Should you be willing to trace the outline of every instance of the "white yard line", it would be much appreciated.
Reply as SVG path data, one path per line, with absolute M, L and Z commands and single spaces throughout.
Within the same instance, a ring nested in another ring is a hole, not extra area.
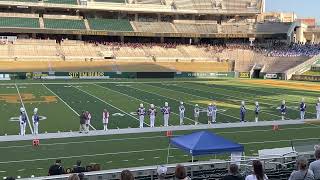
M 138 98 L 134 97 L 124 93 L 119 92 L 103 86 L 97 84 L 93 84 L 95 85 L 104 89 L 105 89 L 118 93 L 131 98 L 135 99 L 139 101 L 147 104 L 152 104 L 149 102 L 147 102 Z M 185 119 L 187 119 L 193 122 L 195 122 L 195 121 L 189 118 L 185 117 Z M 156 106 L 156 105 L 154 106 L 160 109 L 162 108 L 160 106 Z M 176 113 L 172 112 L 172 114 L 176 114 L 174 115 L 180 116 Z
M 92 94 L 77 87 L 73 86 L 71 87 L 73 87 L 88 95 L 93 97 L 110 106 L 120 111 L 129 116 L 133 118 L 139 122 L 139 119 L 136 117 L 132 115 L 117 107 L 113 105 L 98 97 Z M 145 125 L 150 126 L 148 123 L 144 122 L 144 124 L 147 124 Z
M 208 93 L 213 94 L 217 94 L 221 96 L 232 97 L 232 99 L 236 99 L 239 97 L 223 94 L 214 92 L 204 91 L 206 90 L 195 89 L 199 91 Z M 278 115 L 262 111 L 260 113 L 268 114 L 272 116 L 280 117 L 282 116 Z M 194 90 L 194 89 L 187 87 L 183 87 L 176 85 L 175 85 L 176 87 L 183 88 L 187 89 Z M 163 89 L 164 89 L 164 88 L 156 86 L 150 85 L 152 84 L 147 84 L 147 85 L 160 88 Z M 210 99 L 208 98 L 203 96 L 193 95 L 195 96 L 201 97 L 206 99 Z M 236 102 L 240 102 L 243 100 L 232 100 L 230 101 Z M 174 91 L 179 93 L 181 93 L 179 92 L 179 91 L 169 89 L 169 90 Z M 242 99 L 246 101 L 252 101 L 250 100 L 246 99 Z M 246 109 L 254 111 L 253 109 L 249 108 Z M 185 94 L 194 95 L 188 93 Z M 260 103 L 263 104 L 268 104 L 266 103 Z M 186 93 L 185 92 L 181 92 L 182 93 Z M 221 112 L 220 114 L 222 114 Z
M 27 162 L 40 161 L 44 161 L 60 159 L 70 159 L 74 158 L 91 157 L 101 156 L 112 155 L 128 154 L 135 153 L 153 152 L 167 150 L 167 148 L 163 148 L 165 149 L 152 149 L 136 151 L 117 152 L 113 152 L 97 154 L 88 154 L 75 156 L 71 156 L 53 157 L 47 158 L 31 159 L 23 160 L 5 161 L 1 161 L 0 164 L 17 163 Z
M 231 97 L 235 99 L 239 98 L 238 97 L 225 94 L 224 94 L 213 92 L 208 91 L 200 89 L 196 89 L 199 91 L 213 94 L 217 94 L 223 96 Z M 231 90 L 233 91 L 240 94 L 248 94 L 248 93 Z M 270 99 L 278 100 L 279 105 L 283 99 L 280 99 L 272 98 Z M 288 109 L 292 109 L 292 110 L 300 112 L 298 109 L 293 108 L 287 107 Z M 262 104 L 266 104 L 271 106 L 275 105 L 273 104 L 262 102 L 260 103 Z M 252 100 L 246 99 L 242 99 L 245 101 L 254 101 Z M 281 117 L 282 116 L 271 114 L 272 113 L 267 113 L 275 116 Z M 188 87 L 183 87 L 181 88 L 191 89 L 193 89 Z M 315 113 L 307 112 L 308 113 L 316 115 L 315 114 Z M 271 100 L 269 99 L 263 99 L 266 100 Z M 292 101 L 287 101 L 290 102 L 292 103 Z M 178 86 L 176 87 L 180 87 L 182 86 Z M 240 102 L 241 100 L 237 100 Z M 220 89 L 222 88 L 217 88 Z M 147 85 L 149 85 L 148 83 Z M 154 87 L 156 87 L 155 85 Z M 230 89 L 229 91 L 231 91 Z M 283 95 L 282 93 L 281 95 Z M 298 108 L 298 104 L 297 107 Z M 264 113 L 266 113 L 265 111 Z
M 131 88 L 146 92 L 153 94 L 155 94 L 165 98 L 171 99 L 179 102 L 180 101 L 174 98 L 168 97 L 158 94 L 148 91 L 133 87 L 129 87 Z M 206 98 L 195 95 L 182 92 L 175 91 L 173 90 L 167 89 L 165 90 L 173 91 L 178 93 L 182 93 L 188 95 L 202 98 L 203 99 L 209 99 L 207 98 Z M 219 114 L 220 114 L 233 118 L 237 120 L 240 120 L 240 117 L 236 117 L 226 114 L 220 112 Z M 188 104 L 192 106 L 195 105 L 187 102 L 185 102 L 185 103 L 186 104 Z M 205 108 L 200 106 L 199 106 L 201 108 Z M 146 85 L 148 85 L 147 83 Z M 154 85 L 153 87 L 155 87 Z
M 42 146 L 53 146 L 60 145 L 77 144 L 89 143 L 106 142 L 119 141 L 134 140 L 138 140 L 149 139 L 168 138 L 165 136 L 149 136 L 145 137 L 129 138 L 124 138 L 108 139 L 100 140 L 82 141 L 69 142 L 61 143 L 43 144 L 40 145 Z M 32 145 L 22 145 L 20 146 L 8 146 L 0 147 L 0 149 L 18 148 L 32 147 Z M 302 129 L 301 127 L 300 129 Z
M 151 139 L 168 138 L 165 136 L 141 136 L 143 137 L 129 138 L 120 138 L 108 139 L 100 140 L 82 141 L 69 142 L 61 143 L 43 144 L 40 145 L 42 146 L 54 146 L 58 145 L 77 144 L 89 143 L 104 142 L 121 141 L 132 140 L 136 140 Z M 230 131 L 222 132 L 217 132 L 216 134 L 222 135 L 223 134 L 232 134 L 247 133 L 264 132 L 273 131 L 271 128 L 269 129 L 251 130 Z M 280 129 L 281 131 L 298 130 L 319 129 L 319 126 L 314 126 L 316 127 L 308 127 L 300 128 L 302 127 L 292 128 L 286 128 Z M 32 147 L 32 145 L 23 145 L 19 146 L 8 146 L 0 147 L 0 149 L 20 148 L 31 147 Z
M 291 96 L 299 96 L 297 95 L 293 95 L 277 92 L 270 91 L 266 91 L 262 90 L 264 88 L 260 86 L 260 87 L 256 89 L 252 89 L 252 91 L 258 92 L 261 93 L 267 93 L 271 94 L 284 96 L 282 95 L 284 95 L 288 97 Z M 276 98 L 272 97 L 268 97 L 268 98 L 261 97 L 261 99 L 265 100 L 270 101 L 270 100 L 275 101 L 278 103 L 282 101 L 283 99 Z M 252 94 L 240 91 L 232 90 L 228 90 L 226 91 L 231 91 L 242 94 L 248 94 L 252 96 Z M 296 103 L 298 108 L 298 104 L 302 101 L 299 101 L 291 100 L 287 102 L 290 103 Z M 197 83 L 197 84 L 208 87 L 207 84 L 201 83 Z M 313 99 L 310 96 L 311 95 L 307 95 L 310 97 L 305 97 L 308 99 Z M 308 90 L 311 93 L 317 93 L 316 91 L 312 91 Z M 287 89 L 283 89 L 280 86 L 281 90 L 289 90 Z M 295 110 L 299 111 L 299 110 L 292 108 L 288 108 L 291 109 Z M 297 89 L 289 89 L 290 90 L 295 90 Z M 251 86 L 245 86 L 248 87 L 253 87 Z M 297 90 L 299 91 L 303 92 L 302 91 L 302 90 Z M 273 87 L 276 88 L 280 88 L 278 87 Z M 219 89 L 223 89 L 221 88 L 216 88 Z M 271 90 L 270 86 L 269 89 Z M 313 104 L 313 103 L 314 102 L 310 103 Z M 213 83 L 212 85 L 214 85 Z M 259 86 L 258 84 L 257 86 Z
M 153 152 L 160 151 L 168 151 L 168 148 L 160 148 L 162 149 L 157 149 L 139 150 L 135 151 L 119 152 L 113 152 L 97 154 L 89 154 L 74 156 L 69 156 L 55 157 L 45 158 L 33 159 L 21 160 L 5 161 L 1 161 L 0 164 L 19 163 L 25 162 L 44 161 L 59 159 L 70 159 L 74 158 L 91 157 L 101 156 L 112 155 L 128 154 L 135 153 Z M 272 143 L 285 142 L 298 141 L 315 140 L 319 140 L 319 138 L 304 138 L 302 139 L 286 139 L 270 141 L 266 141 L 250 142 L 245 142 L 241 143 L 241 142 L 238 144 L 247 145 L 257 144 Z M 174 150 L 178 148 L 170 148 L 171 150 L 174 149 Z
M 25 111 L 28 123 L 31 133 L 33 134 L 33 129 L 31 125 L 29 117 L 27 111 L 27 109 L 26 109 L 21 96 L 19 89 L 16 83 L 15 86 L 19 96 L 21 104 Z
M 44 84 L 42 84 L 44 87 L 54 95 L 61 101 L 71 110 L 78 116 L 80 116 L 80 114 L 76 111 L 67 103 L 59 96 L 50 89 Z M 95 128 L 94 128 L 90 123 L 90 127 L 95 130 L 97 129 Z

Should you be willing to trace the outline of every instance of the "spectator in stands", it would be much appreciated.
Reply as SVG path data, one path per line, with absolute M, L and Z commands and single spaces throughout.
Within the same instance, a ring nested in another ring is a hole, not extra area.
M 222 178 L 222 180 L 244 180 L 244 177 L 240 175 L 238 167 L 236 164 L 231 164 L 229 167 L 229 174 Z
M 76 164 L 73 169 L 74 174 L 75 173 L 78 173 L 85 172 L 85 167 L 81 166 L 81 162 L 79 159 L 76 163 Z
M 78 175 L 80 179 L 80 180 L 84 180 L 85 175 L 83 174 L 85 173 L 79 173 Z
M 298 170 L 293 171 L 290 176 L 289 179 L 290 180 L 315 180 L 314 175 L 312 171 L 308 169 L 308 162 L 306 158 L 304 157 L 299 157 L 297 161 L 297 166 Z
M 166 176 L 167 171 L 167 167 L 163 166 L 163 165 L 159 166 L 157 168 L 157 175 L 159 180 L 164 180 Z
M 253 163 L 253 174 L 249 175 L 244 179 L 247 180 L 267 180 L 268 178 L 264 172 L 264 170 L 262 164 L 259 160 L 254 160 Z
M 185 169 L 184 166 L 180 165 L 177 165 L 175 171 L 175 175 L 176 179 L 181 180 L 190 180 L 190 178 L 188 177 Z
M 69 180 L 80 180 L 79 176 L 77 174 L 73 174 L 69 176 L 68 179 Z
M 50 166 L 48 174 L 49 176 L 54 175 L 59 175 L 64 174 L 64 169 L 62 165 L 61 164 L 61 160 L 56 160 L 55 164 L 54 164 L 51 166 Z
M 132 173 L 128 170 L 123 170 L 121 173 L 121 179 L 119 180 L 134 180 L 134 177 Z
M 315 151 L 315 155 L 316 161 L 312 162 L 309 167 L 309 169 L 313 172 L 314 176 L 315 179 L 320 180 L 320 148 L 317 148 Z

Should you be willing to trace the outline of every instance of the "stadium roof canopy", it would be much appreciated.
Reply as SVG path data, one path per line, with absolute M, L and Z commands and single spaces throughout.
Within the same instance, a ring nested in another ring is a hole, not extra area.
M 170 144 L 192 155 L 193 156 L 203 155 L 216 154 L 231 153 L 236 152 L 243 152 L 244 148 L 242 144 L 235 143 L 222 137 L 207 131 L 199 131 L 201 132 L 197 132 L 190 134 L 181 136 L 173 138 L 170 140 Z

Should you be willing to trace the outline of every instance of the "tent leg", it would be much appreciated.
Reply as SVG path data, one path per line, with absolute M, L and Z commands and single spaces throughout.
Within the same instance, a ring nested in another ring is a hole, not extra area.
M 192 162 L 194 162 L 194 156 L 192 156 Z
M 167 165 L 169 162 L 169 155 L 170 147 L 170 143 L 169 143 L 167 155 Z

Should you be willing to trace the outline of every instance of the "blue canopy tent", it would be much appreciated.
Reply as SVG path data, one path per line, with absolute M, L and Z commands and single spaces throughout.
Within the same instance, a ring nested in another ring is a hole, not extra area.
M 169 147 L 170 149 L 170 145 L 171 145 L 188 153 L 192 155 L 192 161 L 194 156 L 203 155 L 216 154 L 229 153 L 240 152 L 240 153 L 244 151 L 244 149 L 243 145 L 236 143 L 233 142 L 222 137 L 207 131 L 199 131 L 201 132 L 197 132 L 190 134 L 172 138 L 171 137 Z M 168 154 L 169 154 L 169 148 L 168 150 Z

